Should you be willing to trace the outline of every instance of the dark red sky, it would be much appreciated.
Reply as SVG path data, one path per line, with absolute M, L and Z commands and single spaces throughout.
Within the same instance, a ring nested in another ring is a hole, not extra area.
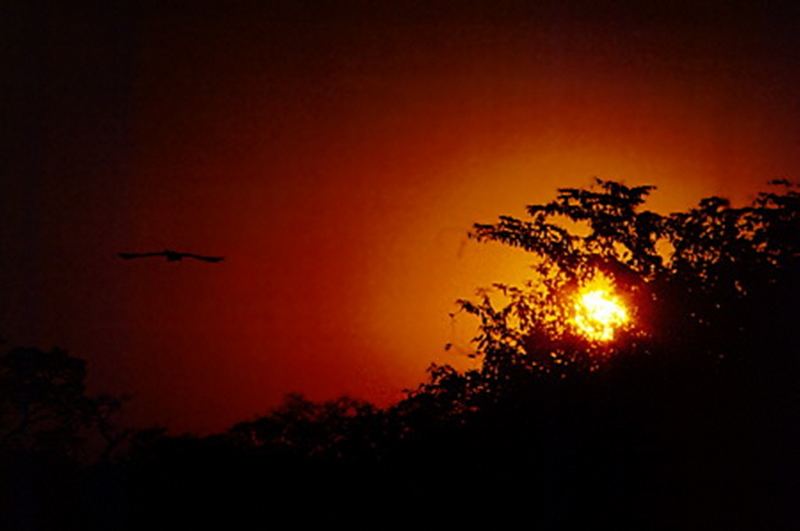
M 558 186 L 585 186 L 593 176 L 659 185 L 652 204 L 658 209 L 682 209 L 709 193 L 746 201 L 769 178 L 800 175 L 800 37 L 800 17 L 790 3 L 765 7 L 688 2 L 542 3 L 538 5 L 460 2 L 457 8 L 425 2 L 284 2 L 218 7 L 192 2 L 185 8 L 116 8 L 85 10 L 24 3 L 0 16 L 5 72 L 2 78 L 3 145 L 0 240 L 0 334 L 13 344 L 59 345 L 90 361 L 92 389 L 134 393 L 129 416 L 139 423 L 161 423 L 177 430 L 215 430 L 264 411 L 293 389 L 321 399 L 347 393 L 385 403 L 420 381 L 430 361 L 458 363 L 474 325 L 465 318 L 450 321 L 453 301 L 492 281 L 522 279 L 526 262 L 520 254 L 464 241 L 468 226 L 549 198 Z M 118 261 L 115 252 L 168 247 L 226 255 L 222 265 Z M 456 353 L 441 349 L 448 340 L 457 343 Z

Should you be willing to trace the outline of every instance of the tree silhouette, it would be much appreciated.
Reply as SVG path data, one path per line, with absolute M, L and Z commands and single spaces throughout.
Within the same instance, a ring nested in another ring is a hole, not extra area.
M 747 311 L 768 300 L 790 315 L 792 301 L 786 297 L 794 289 L 800 251 L 800 196 L 787 181 L 772 182 L 784 188 L 783 193 L 761 193 L 749 207 L 733 208 L 725 198 L 709 197 L 688 211 L 664 215 L 641 209 L 653 186 L 629 187 L 618 182 L 598 180 L 592 189 L 562 188 L 554 201 L 526 207 L 531 219 L 523 220 L 504 215 L 494 224 L 475 224 L 470 236 L 479 241 L 492 241 L 524 249 L 534 255 L 532 278 L 522 286 L 510 286 L 500 283 L 479 291 L 479 300 L 459 300 L 461 309 L 480 318 L 476 354 L 482 358 L 480 384 L 499 386 L 521 374 L 546 373 L 563 377 L 577 370 L 596 370 L 605 362 L 634 345 L 644 351 L 691 342 L 694 349 L 703 343 L 702 355 L 708 358 L 726 357 L 729 347 L 757 334 L 759 341 L 769 341 L 785 331 L 756 329 L 766 324 Z M 609 278 L 625 298 L 634 313 L 633 323 L 617 341 L 606 344 L 589 342 L 568 325 L 571 310 L 570 293 L 599 274 Z
M 117 427 L 114 418 L 125 399 L 110 395 L 89 396 L 85 390 L 86 363 L 61 349 L 55 348 L 48 351 L 27 347 L 16 347 L 0 353 L 0 450 L 18 450 L 58 454 L 78 459 L 90 457 L 91 446 L 101 444 L 100 455 L 106 457 L 124 440 L 128 432 Z
M 132 431 L 118 427 L 116 417 L 124 398 L 110 395 L 90 395 L 85 391 L 86 362 L 58 348 L 47 350 L 29 347 L 16 347 L 0 352 L 0 494 L 0 528 L 25 530 L 58 529 L 106 529 L 114 526 L 113 521 L 121 516 L 113 512 L 106 520 L 102 516 L 122 488 L 113 455 Z
M 479 318 L 474 355 L 482 360 L 481 368 L 461 374 L 449 367 L 433 367 L 430 380 L 417 392 L 462 419 L 479 463 L 492 463 L 470 479 L 497 484 L 510 476 L 487 469 L 523 469 L 549 483 L 545 491 L 526 489 L 546 516 L 543 526 L 595 525 L 604 518 L 616 528 L 654 528 L 654 517 L 666 528 L 727 529 L 791 528 L 797 524 L 789 488 L 800 469 L 794 448 L 800 440 L 798 337 L 795 324 L 800 290 L 800 195 L 788 181 L 771 182 L 780 191 L 760 193 L 750 205 L 734 208 L 725 198 L 709 197 L 687 211 L 663 215 L 642 208 L 653 186 L 630 187 L 618 182 L 598 180 L 591 189 L 563 188 L 554 201 L 527 207 L 528 220 L 502 215 L 496 223 L 474 225 L 471 237 L 521 248 L 533 254 L 532 278 L 519 287 L 499 283 L 479 290 L 477 300 L 459 300 L 460 309 Z M 599 275 L 608 278 L 633 312 L 631 323 L 611 342 L 587 340 L 571 326 L 573 293 Z M 542 456 L 559 463 L 551 469 L 532 466 Z M 501 489 L 497 506 L 518 493 Z

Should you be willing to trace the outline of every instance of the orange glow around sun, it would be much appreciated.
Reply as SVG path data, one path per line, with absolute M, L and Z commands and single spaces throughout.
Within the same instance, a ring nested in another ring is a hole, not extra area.
M 590 340 L 605 342 L 613 340 L 617 330 L 630 321 L 629 312 L 620 298 L 614 292 L 611 282 L 603 277 L 597 277 L 578 291 L 574 304 L 573 324 L 578 333 Z

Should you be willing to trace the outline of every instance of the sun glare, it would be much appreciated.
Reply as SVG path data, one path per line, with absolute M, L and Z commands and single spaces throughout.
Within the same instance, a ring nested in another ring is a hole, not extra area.
M 606 342 L 613 340 L 617 329 L 629 322 L 630 318 L 624 303 L 614 293 L 609 281 L 597 278 L 580 290 L 575 298 L 573 323 L 577 331 L 589 340 Z

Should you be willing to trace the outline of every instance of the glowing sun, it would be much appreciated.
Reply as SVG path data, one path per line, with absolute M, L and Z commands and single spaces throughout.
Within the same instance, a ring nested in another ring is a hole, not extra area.
M 595 341 L 609 341 L 613 339 L 617 329 L 630 321 L 629 313 L 622 301 L 614 294 L 610 283 L 601 279 L 591 283 L 579 291 L 575 299 L 573 323 L 577 331 L 588 339 Z

